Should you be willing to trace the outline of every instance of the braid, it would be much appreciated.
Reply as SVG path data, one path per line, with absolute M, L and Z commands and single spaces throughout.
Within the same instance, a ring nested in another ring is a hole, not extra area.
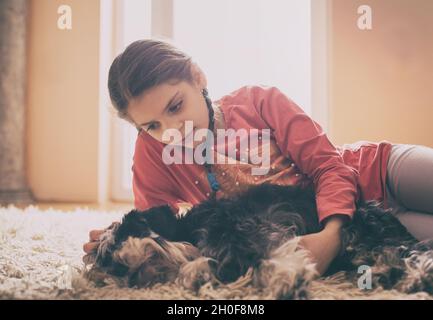
M 212 190 L 212 193 L 210 197 L 211 198 L 215 199 L 216 193 L 216 192 L 219 188 L 219 185 L 214 174 L 213 175 L 211 165 L 208 161 L 207 152 L 207 146 L 203 151 L 204 158 L 206 159 L 204 163 L 205 168 L 207 172 L 207 178 Z M 209 118 L 209 128 L 208 128 L 213 135 L 215 118 L 214 120 L 214 112 L 211 99 L 209 97 L 208 92 L 206 88 L 202 89 L 202 93 L 205 99 L 208 110 Z
M 209 131 L 210 129 L 213 133 L 214 125 L 214 120 L 215 122 L 214 115 L 214 111 L 212 106 L 212 102 L 210 98 L 209 97 L 208 92 L 206 88 L 205 87 L 202 91 L 202 93 L 205 99 L 208 111 L 209 117 Z

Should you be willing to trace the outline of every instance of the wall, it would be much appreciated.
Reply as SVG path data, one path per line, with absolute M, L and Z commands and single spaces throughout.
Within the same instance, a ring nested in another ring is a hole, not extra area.
M 77 0 L 72 1 L 60 0 L 32 0 L 30 18 L 28 68 L 27 119 L 28 126 L 27 131 L 28 147 L 27 151 L 29 184 L 37 200 L 42 201 L 69 201 L 92 202 L 100 199 L 100 172 L 98 171 L 100 134 L 99 89 L 99 1 Z M 61 30 L 57 29 L 58 7 L 63 4 L 72 6 L 72 30 Z
M 109 131 L 102 126 L 107 117 L 103 116 L 108 100 L 99 94 L 105 89 L 105 83 L 101 76 L 107 72 L 100 66 L 103 59 L 106 66 L 111 60 L 100 51 L 100 2 L 83 0 L 32 0 L 29 21 L 28 81 L 27 106 L 27 170 L 30 187 L 39 201 L 61 201 L 100 202 L 106 197 Z M 433 1 L 427 0 L 408 1 L 402 0 L 361 1 L 349 0 L 328 0 L 329 10 L 330 32 L 328 40 L 329 58 L 329 96 L 328 133 L 335 144 L 349 143 L 359 140 L 379 141 L 385 139 L 393 142 L 423 144 L 433 147 L 433 130 L 430 122 L 433 117 L 433 82 L 431 78 L 433 71 Z M 357 28 L 357 6 L 367 4 L 373 8 L 373 30 L 363 32 Z M 73 24 L 71 31 L 62 31 L 57 28 L 57 8 L 63 4 L 69 4 L 73 10 Z M 104 43 L 103 48 L 111 47 L 109 43 Z
M 433 147 L 433 83 L 432 79 L 433 69 L 433 0 L 382 0 L 378 1 L 366 0 L 359 1 L 351 0 L 331 0 L 331 33 L 329 38 L 330 56 L 330 92 L 329 134 L 335 144 L 349 143 L 359 140 L 369 140 L 373 141 L 386 140 L 399 143 L 424 144 Z M 363 4 L 370 5 L 373 11 L 373 30 L 362 31 L 357 28 L 357 7 Z

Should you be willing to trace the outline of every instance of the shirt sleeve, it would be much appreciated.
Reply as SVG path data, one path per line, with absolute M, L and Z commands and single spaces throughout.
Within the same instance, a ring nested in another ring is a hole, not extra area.
M 357 195 L 357 174 L 355 170 L 345 164 L 341 155 L 325 134 L 320 125 L 313 120 L 295 103 L 275 87 L 259 86 L 249 86 L 254 100 L 253 103 L 258 113 L 274 135 L 277 144 L 284 155 L 292 159 L 301 172 L 313 180 L 316 194 L 316 203 L 320 222 L 333 214 L 343 214 L 352 217 L 355 210 L 355 202 Z
M 133 183 L 134 205 L 137 210 L 146 210 L 152 207 L 169 204 L 174 214 L 177 214 L 179 207 L 179 203 L 186 202 L 177 196 L 177 193 L 166 170 L 162 166 L 162 164 L 157 161 L 158 157 L 151 157 L 152 152 L 156 152 L 151 148 L 147 147 L 142 137 L 138 136 L 137 139 L 133 161 L 132 169 L 133 177 Z

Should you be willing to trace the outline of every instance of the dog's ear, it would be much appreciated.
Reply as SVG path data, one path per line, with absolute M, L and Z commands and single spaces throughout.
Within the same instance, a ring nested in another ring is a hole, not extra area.
M 155 207 L 150 209 L 145 212 L 145 216 L 150 229 L 157 233 L 164 238 L 170 241 L 177 241 L 178 220 L 172 210 L 170 206 L 166 205 L 164 206 Z
M 171 241 L 175 241 L 178 221 L 168 204 L 163 206 L 154 207 L 144 211 L 134 210 L 130 211 L 127 215 L 125 215 L 120 226 L 117 231 L 116 236 L 116 243 L 120 243 L 124 241 L 130 236 L 140 238 L 149 237 L 152 231 L 157 233 L 166 239 Z
M 133 237 L 142 238 L 146 237 L 150 235 L 150 230 L 144 212 L 133 210 L 127 214 L 123 217 L 122 222 L 118 228 L 115 234 L 115 241 L 117 245 L 118 245 L 124 241 L 129 237 Z

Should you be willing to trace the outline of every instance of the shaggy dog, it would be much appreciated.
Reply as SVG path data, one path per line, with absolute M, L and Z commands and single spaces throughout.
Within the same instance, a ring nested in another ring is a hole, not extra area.
M 134 210 L 125 215 L 121 223 L 113 223 L 103 236 L 98 251 L 87 257 L 88 262 L 94 264 L 88 273 L 89 278 L 95 280 L 111 275 L 119 284 L 134 287 L 148 287 L 157 283 L 176 282 L 189 289 L 198 290 L 200 286 L 209 281 L 214 285 L 223 285 L 239 281 L 248 273 L 254 286 L 269 292 L 275 299 L 296 299 L 308 297 L 308 284 L 317 274 L 307 252 L 298 246 L 298 236 L 321 231 L 317 213 L 314 190 L 294 187 L 263 184 L 252 188 L 236 198 L 209 200 L 195 206 L 182 217 L 176 217 L 168 206 L 155 207 L 145 211 Z M 433 292 L 433 241 L 417 242 L 388 210 L 384 210 L 378 202 L 358 203 L 352 222 L 344 226 L 341 231 L 342 244 L 341 251 L 328 270 L 328 274 L 344 270 L 348 279 L 354 281 L 359 278 L 358 267 L 363 265 L 370 266 L 372 285 L 395 289 L 408 293 L 419 291 Z

